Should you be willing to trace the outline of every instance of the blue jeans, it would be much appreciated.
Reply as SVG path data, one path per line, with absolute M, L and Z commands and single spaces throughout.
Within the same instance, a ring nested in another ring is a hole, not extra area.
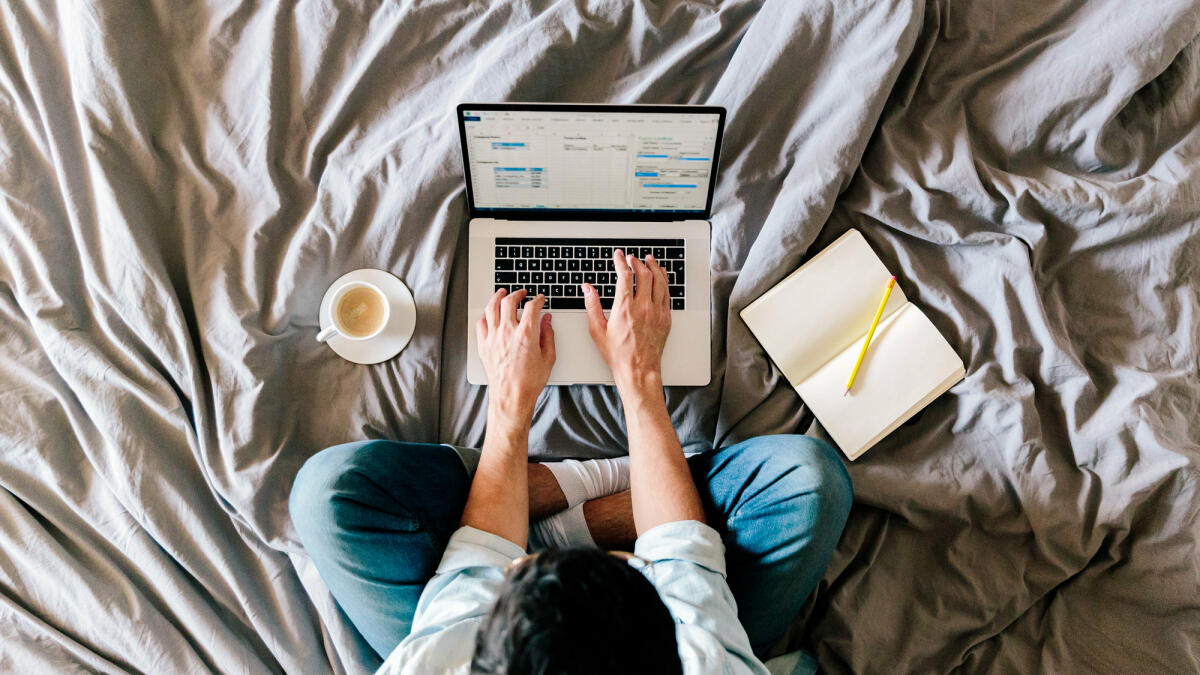
M 386 657 L 409 632 L 421 590 L 435 571 L 450 535 L 458 528 L 478 452 L 445 445 L 405 443 L 379 440 L 350 443 L 328 448 L 309 459 L 297 475 L 288 504 L 293 522 L 311 559 L 343 611 L 380 657 Z M 782 635 L 822 576 L 842 531 L 852 503 L 851 482 L 835 450 L 823 441 L 796 434 L 760 437 L 688 458 L 710 524 L 721 533 L 727 550 L 728 580 L 739 609 L 739 616 L 756 650 L 762 653 Z

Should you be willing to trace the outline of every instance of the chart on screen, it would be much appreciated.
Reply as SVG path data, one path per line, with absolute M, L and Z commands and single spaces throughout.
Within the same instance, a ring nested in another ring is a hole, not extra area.
M 554 209 L 601 209 L 704 210 L 713 169 L 713 150 L 719 122 L 717 115 L 610 112 L 572 112 L 549 109 L 542 111 L 463 111 L 475 204 L 479 208 Z

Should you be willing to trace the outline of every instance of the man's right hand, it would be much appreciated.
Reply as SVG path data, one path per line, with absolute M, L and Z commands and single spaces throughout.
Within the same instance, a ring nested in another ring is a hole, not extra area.
M 637 535 L 664 523 L 689 520 L 705 522 L 705 513 L 666 406 L 661 373 L 661 361 L 671 322 L 667 274 L 651 255 L 644 263 L 618 249 L 614 254 L 614 264 L 618 277 L 612 310 L 606 320 L 597 292 L 589 284 L 584 287 L 590 334 L 613 373 L 623 405 L 629 442 L 631 500 Z
M 609 317 L 605 318 L 598 293 L 590 284 L 582 284 L 588 317 L 589 333 L 612 371 L 619 390 L 626 391 L 647 386 L 661 388 L 661 359 L 671 323 L 671 315 L 666 272 L 651 255 L 644 262 L 617 249 L 613 257 L 617 278 L 614 301 Z

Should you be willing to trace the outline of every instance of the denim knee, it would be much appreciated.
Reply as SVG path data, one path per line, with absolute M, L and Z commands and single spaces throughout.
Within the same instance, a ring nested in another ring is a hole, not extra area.
M 356 457 L 376 445 L 392 443 L 390 441 L 375 440 L 347 443 L 327 448 L 310 457 L 301 468 L 294 480 L 289 499 L 289 511 L 293 524 L 303 538 L 306 534 L 327 531 L 338 526 L 339 517 L 335 495 L 347 488 L 347 482 L 355 480 L 356 474 L 351 471 L 356 465 Z
M 852 484 L 835 448 L 824 440 L 802 435 L 776 435 L 754 438 L 745 442 L 740 450 L 747 464 L 758 467 L 759 478 L 769 483 L 773 494 L 790 498 L 803 498 L 825 518 L 842 525 L 848 516 L 853 500 Z

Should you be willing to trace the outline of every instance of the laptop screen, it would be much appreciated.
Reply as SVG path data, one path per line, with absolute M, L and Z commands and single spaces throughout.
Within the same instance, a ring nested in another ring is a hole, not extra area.
M 472 215 L 530 217 L 541 213 L 560 217 L 589 213 L 597 216 L 667 214 L 676 218 L 708 215 L 724 116 L 721 108 L 680 106 L 614 106 L 494 104 L 462 104 L 458 110 Z

